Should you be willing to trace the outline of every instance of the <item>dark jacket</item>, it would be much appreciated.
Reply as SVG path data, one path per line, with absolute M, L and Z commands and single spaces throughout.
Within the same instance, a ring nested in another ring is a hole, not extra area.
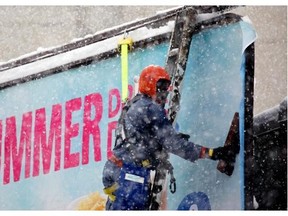
M 124 162 L 129 163 L 134 162 L 138 163 L 148 159 L 152 164 L 156 166 L 160 159 L 166 156 L 165 152 L 172 153 L 192 162 L 198 159 L 200 154 L 201 146 L 186 140 L 179 134 L 175 130 L 167 118 L 165 109 L 153 101 L 149 96 L 141 95 L 138 100 L 134 101 L 124 117 L 124 125 L 126 138 L 126 142 L 119 145 L 114 148 L 113 152 L 116 157 L 121 158 Z

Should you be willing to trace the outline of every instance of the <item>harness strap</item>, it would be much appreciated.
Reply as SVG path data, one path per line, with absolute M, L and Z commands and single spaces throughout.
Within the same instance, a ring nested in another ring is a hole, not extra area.
M 121 144 L 126 138 L 125 123 L 124 119 L 126 115 L 127 112 L 133 103 L 137 102 L 142 96 L 139 94 L 138 94 L 130 100 L 127 100 L 125 104 L 122 109 L 122 111 L 118 120 L 118 124 L 116 129 L 115 132 L 116 135 L 115 144 L 114 146 L 117 146 Z
M 120 168 L 123 167 L 123 161 L 115 156 L 113 153 L 112 156 L 111 156 L 107 159 L 112 162 L 117 166 Z M 147 159 L 142 161 L 141 161 L 140 165 L 139 163 L 140 166 L 145 168 L 149 168 L 151 164 L 149 160 Z
M 168 170 L 168 171 L 170 174 L 170 183 L 169 187 L 170 191 L 172 194 L 176 192 L 176 180 L 173 173 L 173 170 Z
M 174 168 L 171 163 L 167 160 L 165 164 L 165 168 L 167 169 L 169 174 L 170 174 L 170 183 L 169 188 L 171 193 L 175 193 L 176 191 L 176 178 L 174 176 L 173 170 Z
M 111 201 L 115 201 L 116 197 L 113 193 L 114 192 L 119 188 L 119 186 L 117 182 L 115 183 L 111 186 L 103 189 L 103 191 L 107 196 L 108 194 L 108 196 Z
M 112 156 L 107 159 L 109 160 L 114 163 L 114 164 L 120 168 L 123 166 L 123 161 L 119 159 L 118 159 L 113 153 Z

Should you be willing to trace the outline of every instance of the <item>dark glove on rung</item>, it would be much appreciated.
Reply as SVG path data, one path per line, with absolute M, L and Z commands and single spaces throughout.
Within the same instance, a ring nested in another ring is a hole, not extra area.
M 235 162 L 235 158 L 237 153 L 239 153 L 240 152 L 236 150 L 230 146 L 225 146 L 223 147 L 214 148 L 213 150 L 213 154 L 209 157 L 213 160 L 223 160 L 227 162 Z

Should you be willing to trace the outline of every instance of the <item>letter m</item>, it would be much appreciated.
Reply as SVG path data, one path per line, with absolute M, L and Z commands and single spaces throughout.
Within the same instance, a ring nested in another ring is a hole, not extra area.
M 23 114 L 22 123 L 19 146 L 17 146 L 16 120 L 15 116 L 6 119 L 5 148 L 4 170 L 3 181 L 4 184 L 8 184 L 10 181 L 10 171 L 11 159 L 12 161 L 14 182 L 19 181 L 21 172 L 23 157 L 24 147 L 25 149 L 25 178 L 29 177 L 30 173 L 30 168 L 31 146 L 31 132 L 32 118 L 32 114 L 33 113 L 30 112 Z

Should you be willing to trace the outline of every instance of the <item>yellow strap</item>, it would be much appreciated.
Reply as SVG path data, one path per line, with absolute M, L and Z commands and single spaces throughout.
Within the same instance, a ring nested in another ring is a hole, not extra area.
M 112 194 L 112 193 L 118 189 L 119 187 L 120 186 L 116 183 L 115 183 L 111 186 L 103 189 L 103 192 L 107 195 L 108 195 L 111 201 L 115 201 L 116 197 L 116 196 Z
M 128 98 L 128 51 L 129 47 L 130 49 L 132 48 L 132 44 L 133 42 L 131 38 L 125 38 L 121 40 L 118 45 L 120 46 L 121 54 L 121 68 L 122 74 L 121 72 L 122 82 L 122 96 L 121 98 L 123 102 Z
M 122 101 L 125 101 L 126 98 L 128 98 L 128 46 L 127 44 L 123 44 L 122 46 L 121 44 L 121 59 L 122 77 Z

